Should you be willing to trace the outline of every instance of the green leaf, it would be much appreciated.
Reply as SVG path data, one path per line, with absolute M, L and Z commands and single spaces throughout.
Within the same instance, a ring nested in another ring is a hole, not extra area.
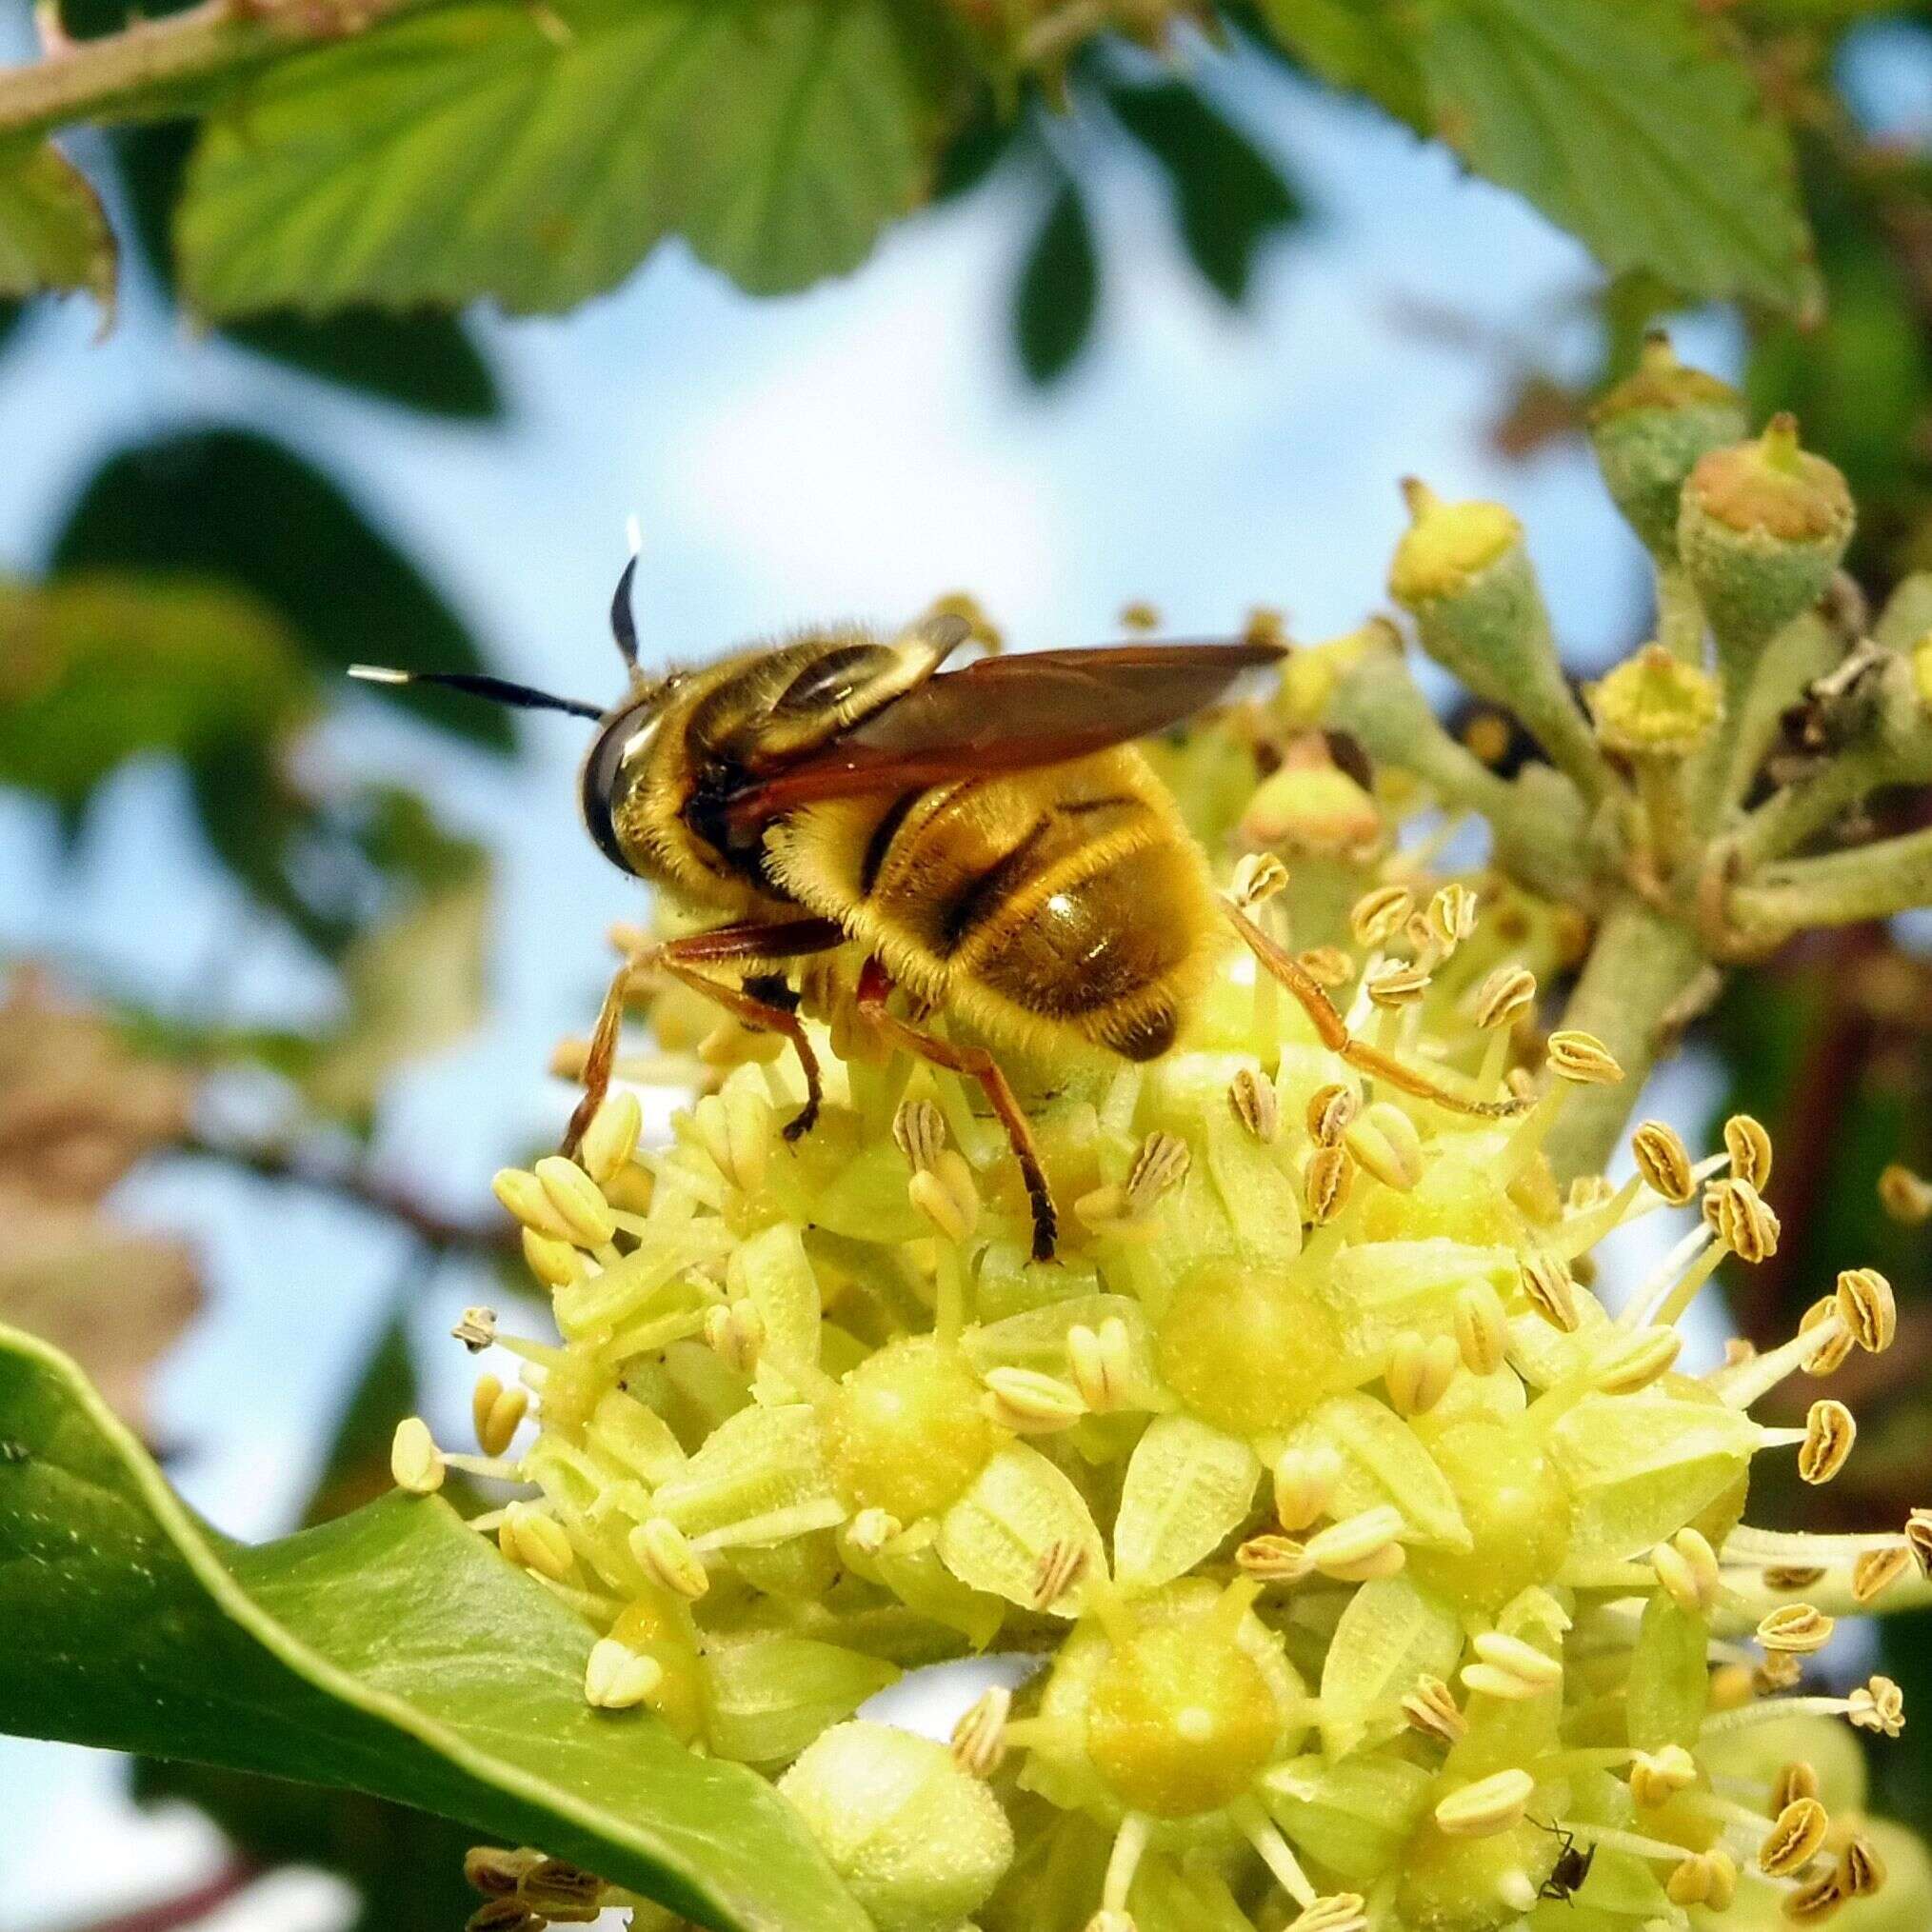
M 288 306 L 312 314 L 357 302 L 392 308 L 492 297 L 513 311 L 559 311 L 618 284 L 657 242 L 674 233 L 750 293 L 785 292 L 858 266 L 886 224 L 920 200 L 963 84 L 963 58 L 939 11 L 911 0 L 767 0 L 754 7 L 706 0 L 560 0 L 543 10 L 487 0 L 410 19 L 283 63 L 210 121 L 193 161 L 176 231 L 184 291 L 204 313 L 223 318 Z
M 1317 76 L 1334 87 L 1363 93 L 1421 132 L 1427 129 L 1427 96 L 1417 56 L 1416 37 L 1408 10 L 1392 0 L 1259 0 L 1260 11 L 1278 40 Z
M 113 239 L 97 197 L 84 176 L 50 143 L 10 141 L 0 145 L 0 296 L 23 297 L 42 292 L 90 291 L 111 318 L 115 289 L 115 254 Z
M 110 772 L 136 755 L 162 752 L 192 761 L 215 758 L 237 742 L 266 744 L 303 721 L 314 708 L 314 686 L 294 640 L 274 614 L 242 592 L 189 578 L 90 570 L 48 586 L 0 583 L 0 781 L 70 807 L 81 806 Z
M 1420 46 L 1434 129 L 1481 174 L 1519 192 L 1587 245 L 1609 270 L 1648 269 L 1691 297 L 1750 297 L 1784 310 L 1812 305 L 1816 280 L 1787 139 L 1743 66 L 1720 51 L 1680 0 L 1425 0 Z
M 346 309 L 321 320 L 285 311 L 232 325 L 221 331 L 231 342 L 320 378 L 430 414 L 460 420 L 488 420 L 501 415 L 504 404 L 493 372 L 459 319 L 428 309 L 395 316 L 376 309 Z M 115 129 L 112 143 L 137 241 L 146 263 L 163 288 L 172 294 L 175 276 L 169 229 L 197 128 L 189 121 L 165 121 Z
M 65 1357 L 10 1329 L 0 1336 L 0 1711 L 15 1732 L 351 1787 L 431 1809 L 501 1842 L 535 1843 L 726 1932 L 864 1932 L 866 1922 L 787 1805 L 751 1772 L 687 1751 L 648 1714 L 593 1712 L 581 1696 L 591 1631 L 436 1500 L 392 1496 L 337 1522 L 253 1549 L 215 1538 L 194 1521 Z
M 1272 160 L 1202 95 L 1183 81 L 1167 80 L 1110 89 L 1108 102 L 1124 126 L 1159 161 L 1170 179 L 1182 237 L 1199 272 L 1227 303 L 1238 305 L 1245 298 L 1255 254 L 1267 236 L 1298 220 L 1301 206 Z
M 218 428 L 164 434 L 117 452 L 90 480 L 54 544 L 51 564 L 59 571 L 107 568 L 193 571 L 241 584 L 287 620 L 313 664 L 331 678 L 355 661 L 375 661 L 456 670 L 486 669 L 484 658 L 462 623 L 408 560 L 332 481 L 283 445 L 254 431 Z M 508 750 L 515 741 L 507 711 L 491 705 L 455 702 L 429 687 L 371 686 L 367 688 L 428 724 L 494 750 Z
M 1099 262 L 1085 200 L 1070 179 L 1057 190 L 1026 260 L 1015 294 L 1014 322 L 1017 350 L 1027 378 L 1036 385 L 1046 386 L 1062 376 L 1080 353 L 1090 334 L 1099 303 Z

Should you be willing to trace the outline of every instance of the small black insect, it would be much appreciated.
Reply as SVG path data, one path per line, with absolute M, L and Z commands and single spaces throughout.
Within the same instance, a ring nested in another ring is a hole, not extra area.
M 1596 1855 L 1596 1845 L 1579 1848 L 1574 1833 L 1558 1825 L 1532 1819 L 1528 1822 L 1548 1832 L 1560 1841 L 1557 1859 L 1548 1877 L 1539 1889 L 1539 1900 L 1571 1902 L 1587 1879 Z

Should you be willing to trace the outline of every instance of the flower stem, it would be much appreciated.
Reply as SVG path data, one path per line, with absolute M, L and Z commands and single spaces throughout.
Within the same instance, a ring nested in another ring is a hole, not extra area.
M 1914 833 L 1822 856 L 1800 859 L 1770 867 L 1731 892 L 1731 916 L 1744 927 L 1774 930 L 1850 924 L 1885 917 L 1932 903 L 1932 827 Z

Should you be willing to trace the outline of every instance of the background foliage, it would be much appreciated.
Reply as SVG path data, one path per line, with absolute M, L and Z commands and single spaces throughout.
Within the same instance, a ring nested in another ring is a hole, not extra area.
M 1600 360 L 1584 377 L 1436 316 L 1511 382 L 1497 444 L 1527 458 L 1576 436 L 1589 394 L 1629 367 L 1643 325 L 1702 300 L 1740 306 L 1754 408 L 1795 408 L 1810 442 L 1847 471 L 1863 511 L 1853 566 L 1874 594 L 1932 560 L 1932 155 L 1895 137 L 1842 85 L 1845 46 L 1862 32 L 1932 27 L 1932 10 L 1846 0 L 1271 0 L 1202 11 L 1144 0 L 1100 8 L 1027 0 L 389 0 L 187 10 L 138 23 L 112 0 L 74 0 L 44 19 L 44 57 L 0 79 L 0 355 L 18 349 L 27 307 L 75 290 L 111 313 L 119 282 L 135 276 L 177 319 L 369 406 L 501 439 L 509 407 L 465 308 L 556 313 L 611 288 L 669 239 L 761 297 L 859 269 L 887 228 L 925 202 L 996 196 L 1013 223 L 1007 329 L 1018 367 L 1043 390 L 1065 380 L 1088 349 L 1111 280 L 1093 181 L 1125 151 L 1161 182 L 1175 254 L 1217 304 L 1240 309 L 1268 249 L 1292 249 L 1312 217 L 1262 128 L 1239 125 L 1200 78 L 1225 59 L 1277 61 L 1361 97 L 1578 235 L 1600 267 L 1577 289 L 1599 318 Z M 137 1422 L 145 1366 L 194 1307 L 193 1257 L 113 1221 L 109 1190 L 154 1149 L 352 1196 L 396 1224 L 412 1253 L 494 1255 L 491 1217 L 436 1209 L 383 1182 L 366 1154 L 394 1069 L 483 1016 L 488 863 L 417 789 L 359 774 L 330 749 L 344 666 L 357 658 L 485 667 L 491 642 L 287 424 L 277 431 L 217 418 L 173 422 L 105 455 L 76 488 L 45 549 L 0 585 L 0 784 L 37 803 L 75 856 L 114 836 L 108 782 L 137 761 L 171 761 L 187 784 L 205 857 L 327 977 L 326 1014 L 267 1024 L 224 1012 L 218 990 L 189 1019 L 147 996 L 140 936 L 86 975 L 94 1011 L 22 970 L 0 1012 L 0 1313 L 68 1341 Z M 1803 1237 L 1732 1300 L 1740 1333 L 1785 1332 L 1832 1259 L 1853 1251 L 1893 1274 L 1908 1303 L 1887 1410 L 1859 1403 L 1881 1450 L 1825 1499 L 1851 1523 L 1898 1515 L 1922 1436 L 1932 1327 L 1918 1255 L 1872 1211 L 1877 1173 L 1891 1159 L 1931 1167 L 1932 975 L 1891 933 L 1868 927 L 1811 942 L 1741 978 L 1706 1030 L 1741 1104 L 1771 1125 L 1782 1153 L 1771 1200 Z M 220 1821 L 249 1872 L 302 1853 L 362 1887 L 370 1924 L 450 1922 L 452 1828 L 288 1785 L 154 1766 L 137 1775 L 143 1796 L 189 1796 Z M 309 1505 L 321 1522 L 374 1487 L 390 1423 L 415 1401 L 406 1327 L 380 1336 Z M 505 714 L 387 692 L 419 726 L 496 762 L 518 753 Z M 1932 1825 L 1932 1730 L 1888 1754 L 1894 1806 Z M 240 1080 L 273 1095 L 261 1134 L 211 1131 L 206 1094 Z M 1925 1634 L 1901 1622 L 1884 1638 L 1909 1696 Z M 122 1317 L 90 1319 L 110 1285 Z

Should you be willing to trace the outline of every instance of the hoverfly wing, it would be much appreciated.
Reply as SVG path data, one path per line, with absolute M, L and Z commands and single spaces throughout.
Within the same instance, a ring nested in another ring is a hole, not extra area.
M 746 787 L 726 804 L 732 824 L 745 828 L 808 802 L 946 783 L 963 776 L 1033 769 L 1069 761 L 1163 730 L 1217 701 L 1241 673 L 1281 660 L 1277 647 L 1247 643 L 1167 643 L 1032 652 L 984 658 L 957 671 L 934 676 L 798 762 Z

